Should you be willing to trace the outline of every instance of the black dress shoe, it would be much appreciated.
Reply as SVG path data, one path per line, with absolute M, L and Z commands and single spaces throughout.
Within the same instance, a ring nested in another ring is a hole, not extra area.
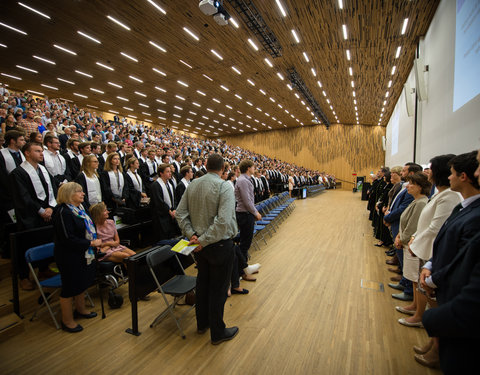
M 91 312 L 88 314 L 82 314 L 77 311 L 74 311 L 74 319 L 85 318 L 85 319 L 89 319 L 97 317 L 97 313 L 95 312 Z
M 63 330 L 70 333 L 75 333 L 79 332 L 83 330 L 83 327 L 81 325 L 77 324 L 77 326 L 73 328 L 70 328 L 66 326 L 63 322 L 61 322 L 61 326 L 62 330 Z
M 250 292 L 246 289 L 241 288 L 243 289 L 240 291 L 235 289 L 231 289 L 231 294 L 247 294 Z
M 239 328 L 235 326 L 236 327 L 226 328 L 225 329 L 225 336 L 219 339 L 215 340 L 212 339 L 211 342 L 213 345 L 217 345 L 225 341 L 231 340 L 232 339 L 238 334 Z

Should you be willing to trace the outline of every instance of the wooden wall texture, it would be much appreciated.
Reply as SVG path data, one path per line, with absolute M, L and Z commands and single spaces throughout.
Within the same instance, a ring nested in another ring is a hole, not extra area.
M 382 137 L 385 133 L 385 128 L 378 126 L 346 125 L 331 125 L 329 131 L 323 126 L 311 126 L 292 129 L 274 130 L 266 132 L 223 137 L 228 143 L 275 158 L 316 170 L 334 174 L 338 179 L 351 182 L 353 181 L 352 173 L 356 173 L 360 176 L 364 176 L 384 165 L 385 154 L 382 148 Z M 346 188 L 350 189 L 353 185 L 345 182 L 341 184 Z

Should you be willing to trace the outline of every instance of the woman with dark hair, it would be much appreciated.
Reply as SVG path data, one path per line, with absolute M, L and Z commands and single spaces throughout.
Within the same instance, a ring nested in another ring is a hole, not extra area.
M 408 248 L 409 252 L 419 260 L 418 269 L 418 276 L 423 266 L 433 255 L 433 243 L 440 229 L 456 205 L 461 202 L 462 198 L 460 194 L 450 189 L 450 182 L 448 178 L 451 173 L 449 163 L 456 155 L 451 154 L 445 155 L 437 156 L 430 160 L 431 165 L 428 171 L 428 178 L 429 182 L 435 185 L 438 192 L 432 196 L 422 212 L 419 219 L 417 229 L 410 239 Z M 403 318 L 406 323 L 413 324 L 421 322 L 427 303 L 427 298 L 423 293 L 418 292 L 414 294 L 415 299 L 410 305 L 402 307 L 397 307 L 397 311 L 414 316 Z M 414 347 L 416 353 L 422 355 L 432 350 L 433 340 L 430 340 L 428 344 L 423 347 Z M 436 356 L 438 361 L 438 352 L 434 353 L 429 353 L 429 356 Z
M 37 132 L 31 132 L 29 136 L 29 140 L 27 141 L 35 143 L 43 144 L 43 138 L 41 133 Z

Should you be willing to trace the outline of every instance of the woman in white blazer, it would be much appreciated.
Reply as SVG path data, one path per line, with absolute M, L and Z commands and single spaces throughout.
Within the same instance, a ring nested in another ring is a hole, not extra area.
M 411 274 L 412 282 L 417 283 L 421 269 L 425 263 L 432 257 L 433 243 L 441 227 L 451 213 L 454 207 L 463 200 L 459 193 L 451 191 L 448 177 L 450 174 L 449 162 L 455 155 L 448 154 L 435 157 L 430 161 L 431 167 L 428 173 L 429 181 L 436 186 L 436 191 L 427 204 L 421 214 L 418 223 L 417 230 L 412 236 L 410 240 L 408 249 L 414 264 Z M 412 315 L 412 317 L 402 318 L 400 323 L 407 325 L 421 325 L 423 312 L 425 311 L 427 300 L 425 295 L 421 293 L 415 293 L 415 298 L 412 304 L 396 309 L 401 312 Z

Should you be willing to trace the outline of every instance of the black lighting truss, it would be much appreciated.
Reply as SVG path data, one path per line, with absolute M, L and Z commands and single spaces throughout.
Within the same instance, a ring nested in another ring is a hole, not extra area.
M 304 82 L 300 75 L 296 70 L 297 69 L 293 68 L 288 69 L 287 71 L 292 87 L 297 89 L 301 93 L 312 109 L 312 111 L 317 118 L 321 120 L 328 130 L 330 123 L 328 119 L 320 107 L 313 95 L 307 87 Z
M 247 26 L 254 34 L 267 52 L 274 58 L 282 56 L 282 48 L 277 38 L 271 29 L 267 25 L 263 18 L 251 0 L 227 0 L 243 20 Z

